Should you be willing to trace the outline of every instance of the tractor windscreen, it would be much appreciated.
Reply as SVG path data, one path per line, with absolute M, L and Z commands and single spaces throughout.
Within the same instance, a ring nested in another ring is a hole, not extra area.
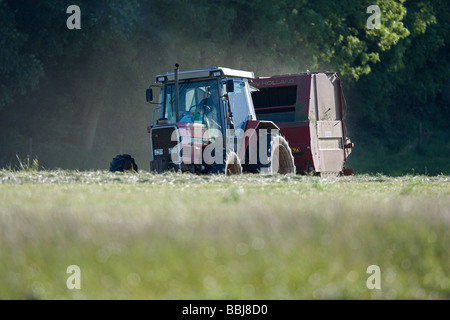
M 204 124 L 209 129 L 215 129 L 221 132 L 222 129 L 220 119 L 220 103 L 217 80 L 208 80 L 210 81 L 187 82 L 181 82 L 179 85 L 179 122 L 195 122 Z M 164 104 L 164 118 L 167 118 L 169 123 L 176 123 L 175 84 L 166 85 L 165 91 Z

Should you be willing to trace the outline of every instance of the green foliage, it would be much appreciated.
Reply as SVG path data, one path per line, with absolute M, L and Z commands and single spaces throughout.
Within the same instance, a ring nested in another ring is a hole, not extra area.
M 447 73 L 449 69 L 448 42 L 448 4 L 443 2 L 408 1 L 404 4 L 408 13 L 405 18 L 405 26 L 409 31 L 409 37 L 400 40 L 388 51 L 380 53 L 380 63 L 374 66 L 370 75 L 361 79 L 360 84 L 353 86 L 361 98 L 356 98 L 363 108 L 352 109 L 347 112 L 356 114 L 354 121 L 356 130 L 368 129 L 376 139 L 384 140 L 386 147 L 391 148 L 395 145 L 409 143 L 411 138 L 416 139 L 419 124 L 431 131 L 441 128 L 448 127 L 449 113 L 447 106 L 449 101 L 444 92 L 449 90 Z M 428 138 L 427 143 L 433 143 Z
M 21 32 L 17 29 L 17 25 L 14 13 L 10 11 L 6 2 L 2 0 L 0 2 L 0 46 L 2 49 L 0 52 L 0 109 L 6 105 L 12 103 L 17 96 L 25 94 L 30 89 L 35 89 L 40 80 L 44 75 L 42 63 L 38 60 L 33 52 L 23 50 L 29 36 Z
M 388 51 L 400 41 L 400 40 L 409 36 L 410 32 L 404 25 L 403 21 L 406 15 L 407 10 L 402 4 L 392 0 L 381 0 L 376 3 L 379 5 L 381 12 L 381 27 L 379 28 L 367 29 L 366 33 L 369 39 L 376 42 L 381 51 Z
M 172 70 L 175 62 L 180 63 L 182 69 L 222 66 L 254 71 L 257 76 L 324 70 L 337 71 L 343 80 L 347 106 L 346 115 L 349 135 L 359 148 L 366 148 L 366 142 L 375 139 L 386 149 L 407 147 L 415 139 L 419 122 L 424 129 L 423 145 L 429 145 L 435 132 L 448 132 L 442 140 L 448 140 L 449 105 L 449 4 L 446 0 L 374 1 L 327 1 L 269 0 L 191 1 L 177 0 L 159 1 L 81 0 L 76 3 L 81 9 L 81 30 L 66 29 L 67 7 L 73 4 L 70 0 L 54 1 L 0 0 L 0 43 L 2 47 L 0 54 L 0 138 L 3 148 L 0 155 L 0 166 L 11 161 L 29 138 L 36 142 L 36 151 L 47 152 L 39 158 L 50 167 L 76 166 L 73 154 L 60 162 L 61 156 L 68 150 L 84 150 L 86 158 L 97 158 L 97 163 L 107 163 L 114 154 L 107 154 L 112 150 L 121 148 L 137 156 L 139 162 L 148 162 L 148 143 L 145 128 L 151 119 L 151 109 L 145 107 L 144 92 L 156 74 Z M 370 16 L 366 9 L 375 3 L 381 9 L 381 25 L 379 29 L 370 29 L 365 25 Z
M 2 34 L 0 38 L 2 49 L 0 60 L 0 71 L 2 75 L 0 108 L 14 100 L 19 94 L 23 95 L 31 89 L 36 89 L 44 76 L 54 76 L 50 69 L 57 67 L 60 74 L 69 74 L 76 70 L 76 65 L 80 63 L 79 58 L 85 59 L 87 51 L 108 50 L 109 46 L 122 39 L 128 39 L 133 33 L 136 20 L 137 1 L 77 1 L 83 13 L 82 20 L 82 32 L 70 32 L 65 27 L 68 16 L 65 9 L 73 3 L 69 1 L 35 1 L 17 0 L 11 1 L 1 0 L 0 5 L 0 12 L 2 25 L 1 30 Z

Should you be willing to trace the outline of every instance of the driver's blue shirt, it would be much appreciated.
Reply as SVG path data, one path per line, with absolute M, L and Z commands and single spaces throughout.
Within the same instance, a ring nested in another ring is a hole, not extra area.
M 196 112 L 192 113 L 190 113 L 184 116 L 180 119 L 180 122 L 202 122 L 202 117 L 200 113 Z

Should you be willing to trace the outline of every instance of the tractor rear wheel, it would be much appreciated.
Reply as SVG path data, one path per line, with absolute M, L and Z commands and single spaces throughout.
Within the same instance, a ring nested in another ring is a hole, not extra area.
M 296 168 L 294 162 L 294 158 L 290 147 L 286 139 L 282 136 L 277 134 L 271 137 L 270 146 L 270 161 L 268 167 L 266 167 L 264 171 L 270 174 L 296 174 Z
M 225 166 L 224 171 L 225 171 L 225 175 L 237 175 L 242 174 L 242 167 L 240 159 L 237 154 L 236 152 L 230 151 L 226 154 Z

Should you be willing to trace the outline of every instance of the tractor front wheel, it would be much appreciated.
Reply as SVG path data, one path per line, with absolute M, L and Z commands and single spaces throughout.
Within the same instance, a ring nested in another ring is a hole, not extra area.
M 225 166 L 224 171 L 225 171 L 225 175 L 237 175 L 242 174 L 242 167 L 240 159 L 236 152 L 230 151 L 226 154 Z
M 290 147 L 287 141 L 283 136 L 279 135 L 272 135 L 270 143 L 269 149 L 270 154 L 270 158 L 268 167 L 264 168 L 268 174 L 296 174 L 296 168 L 294 162 L 294 158 Z

